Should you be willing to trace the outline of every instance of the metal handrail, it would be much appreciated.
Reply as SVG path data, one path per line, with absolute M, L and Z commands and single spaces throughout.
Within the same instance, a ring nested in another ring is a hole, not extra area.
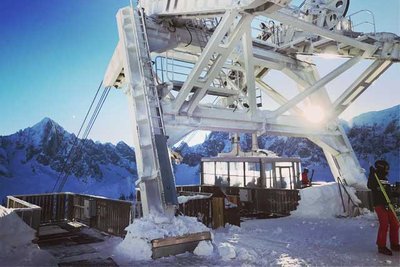
M 369 24 L 373 26 L 373 30 L 374 36 L 376 33 L 376 26 L 374 13 L 370 10 L 366 9 L 362 9 L 362 10 L 357 11 L 345 17 L 351 22 L 352 22 L 352 20 L 351 18 L 355 15 L 362 13 L 367 13 L 371 16 L 372 20 L 372 22 L 366 21 L 357 24 L 353 26 L 352 24 L 352 31 L 354 31 L 354 28 L 357 26 L 364 24 Z
M 277 23 L 273 20 L 267 20 L 267 18 L 262 16 L 258 16 L 253 19 L 253 23 L 255 21 L 258 23 L 263 23 L 267 25 L 271 22 L 275 23 L 274 24 L 273 31 L 271 32 L 271 36 L 268 40 L 273 44 L 278 46 L 281 44 L 282 40 L 282 36 L 279 36 L 283 34 L 281 27 L 278 25 L 275 24 Z M 264 32 L 265 31 L 261 29 L 254 26 L 251 26 L 252 32 L 252 37 L 259 39 L 256 37 L 258 36 Z M 267 42 L 260 39 L 259 40 L 262 42 Z M 253 35 L 254 32 L 257 35 Z

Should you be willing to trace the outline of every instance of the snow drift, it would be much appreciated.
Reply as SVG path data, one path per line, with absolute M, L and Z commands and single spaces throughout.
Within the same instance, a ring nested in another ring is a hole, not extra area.
M 327 218 L 334 217 L 340 215 L 344 215 L 343 203 L 345 203 L 346 212 L 350 209 L 347 205 L 349 199 L 347 195 L 344 191 L 343 187 L 340 189 L 342 190 L 343 202 L 342 202 L 338 186 L 338 184 L 334 182 L 329 183 L 325 183 L 320 185 L 316 185 L 300 190 L 300 199 L 299 204 L 296 210 L 291 212 L 291 216 L 302 217 L 323 218 Z M 356 204 L 360 204 L 361 202 L 355 194 L 355 189 L 351 187 L 346 187 L 347 190 L 351 198 Z
M 56 266 L 57 264 L 56 260 L 48 253 L 42 250 L 40 250 L 38 246 L 32 243 L 32 240 L 35 239 L 35 231 L 22 221 L 22 219 L 11 209 L 7 209 L 0 205 L 0 265 L 5 266 L 24 266 L 28 265 L 35 266 Z

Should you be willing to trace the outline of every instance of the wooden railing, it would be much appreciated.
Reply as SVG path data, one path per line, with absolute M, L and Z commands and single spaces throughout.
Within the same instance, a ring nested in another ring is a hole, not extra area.
M 243 202 L 242 211 L 243 214 L 260 213 L 274 215 L 280 215 L 285 216 L 289 215 L 291 211 L 295 210 L 297 206 L 300 199 L 299 192 L 298 190 L 278 189 L 251 188 L 250 188 L 245 188 L 241 190 L 247 190 L 250 200 L 244 203 Z
M 61 221 L 72 220 L 72 215 L 73 195 L 75 194 L 69 193 L 51 193 L 47 194 L 24 195 L 14 196 L 14 197 L 29 203 L 39 206 L 41 209 L 40 223 L 42 224 L 52 222 L 57 222 Z
M 193 217 L 197 217 L 199 221 L 200 221 L 207 226 L 210 227 L 212 226 L 212 219 L 211 212 L 212 208 L 211 201 L 212 194 L 201 193 L 195 192 L 182 192 L 182 191 L 178 193 L 181 196 L 186 196 L 201 195 L 205 196 L 205 198 L 199 199 L 193 199 L 185 203 L 179 204 L 179 210 L 183 215 Z
M 12 196 L 7 196 L 7 208 L 16 208 L 17 214 L 34 229 L 39 229 L 39 224 L 67 221 L 79 221 L 91 227 L 114 235 L 125 236 L 125 229 L 134 219 L 142 216 L 140 205 L 140 192 L 137 192 L 137 202 L 133 203 L 128 201 L 116 200 L 90 195 L 67 193 L 58 193 Z M 223 188 L 224 192 L 217 186 L 181 186 L 176 188 L 179 195 L 206 195 L 210 197 L 199 199 L 194 199 L 179 205 L 179 212 L 184 215 L 196 217 L 208 227 L 217 228 L 223 226 L 227 223 L 240 226 L 240 215 L 255 213 L 289 215 L 291 210 L 295 210 L 299 200 L 298 190 L 247 188 Z M 240 200 L 240 190 L 247 190 L 250 198 L 249 202 Z
M 238 187 L 229 187 L 221 188 L 217 186 L 197 185 L 193 185 L 189 186 L 178 186 L 177 191 L 184 191 L 203 192 L 212 193 L 216 196 L 222 194 L 223 197 L 231 198 L 238 197 L 238 204 L 241 214 L 246 216 L 247 215 L 259 213 L 282 215 L 289 215 L 291 211 L 295 210 L 300 199 L 299 192 L 298 190 L 281 189 L 260 188 Z M 249 199 L 240 199 L 241 192 L 245 192 Z
M 178 208 L 178 212 L 186 216 L 197 217 L 199 221 L 200 221 L 208 227 L 214 228 L 223 227 L 226 223 L 235 224 L 240 226 L 240 220 L 230 220 L 230 217 L 225 215 L 228 213 L 225 208 L 224 198 L 226 198 L 217 186 L 213 193 L 213 190 L 208 190 L 208 188 L 204 191 L 202 186 L 177 186 L 178 195 L 207 195 L 207 198 L 197 199 L 193 199 L 185 203 L 180 204 Z M 136 200 L 139 204 L 141 200 L 140 191 L 136 191 Z M 239 211 L 237 210 L 236 214 L 239 214 Z
M 131 221 L 131 209 L 132 203 L 127 201 L 115 200 L 96 196 L 68 193 L 52 193 L 48 194 L 7 196 L 7 208 L 19 208 L 16 212 L 26 222 L 30 220 L 26 208 L 36 207 L 35 218 L 33 228 L 38 230 L 40 224 L 52 223 L 64 221 L 79 221 L 91 227 L 114 235 L 121 236 L 125 235 L 124 229 L 128 226 Z
M 7 199 L 7 208 L 12 208 L 17 215 L 28 225 L 35 230 L 36 230 L 37 235 L 38 233 L 40 224 L 41 212 L 41 207 L 38 206 L 27 202 L 17 198 L 16 197 L 8 196 Z
M 132 202 L 120 200 L 116 200 L 88 195 L 74 194 L 74 207 L 73 216 L 74 220 L 84 223 L 89 226 L 104 232 L 119 236 L 125 236 L 125 228 L 131 223 L 131 212 Z
M 234 225 L 240 226 L 240 207 L 239 190 L 236 188 L 225 188 L 225 192 L 222 191 L 220 187 L 216 186 L 192 185 L 187 186 L 178 186 L 177 190 L 180 195 L 191 194 L 207 194 L 211 197 L 207 199 L 193 200 L 187 205 L 195 212 L 197 210 L 202 210 L 201 214 L 204 216 L 202 222 L 209 227 L 215 228 L 222 227 L 228 223 Z M 225 205 L 225 201 L 229 201 L 233 205 Z M 189 213 L 182 213 L 189 216 L 196 216 Z M 202 202 L 204 203 L 196 203 L 196 201 Z

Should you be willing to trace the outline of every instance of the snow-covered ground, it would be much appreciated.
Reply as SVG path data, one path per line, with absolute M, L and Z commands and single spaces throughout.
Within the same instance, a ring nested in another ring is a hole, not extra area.
M 199 245 L 194 254 L 190 253 L 153 260 L 149 259 L 149 253 L 144 253 L 135 258 L 134 249 L 129 253 L 129 234 L 125 240 L 115 237 L 108 237 L 105 242 L 90 244 L 97 252 L 93 256 L 105 259 L 110 257 L 118 264 L 124 266 L 244 266 L 400 266 L 400 253 L 396 253 L 392 256 L 378 255 L 375 243 L 378 226 L 377 215 L 364 210 L 364 215 L 352 218 L 338 218 L 337 215 L 342 215 L 342 206 L 336 184 L 329 183 L 322 185 L 300 190 L 302 199 L 298 208 L 291 216 L 277 219 L 247 220 L 243 221 L 241 227 L 228 225 L 224 228 L 212 230 L 213 239 L 212 244 L 203 242 Z M 143 236 L 153 231 L 157 223 L 154 219 L 150 222 L 142 221 L 136 221 L 136 225 L 126 228 L 132 233 L 136 233 Z M 18 256 L 6 246 L 9 252 L 8 259 Z M 183 231 L 178 222 L 176 231 Z M 126 255 L 130 253 L 131 257 L 121 257 L 121 253 Z M 0 219 L 0 229 L 4 229 L 2 222 Z M 5 261 L 0 261 L 1 266 Z M 147 245 L 142 243 L 143 248 Z M 131 242 L 132 246 L 137 244 Z
M 7 209 L 0 205 L 0 266 L 56 266 L 58 261 L 47 252 L 40 249 L 37 245 L 32 243 L 32 240 L 35 239 L 35 231 L 22 221 L 18 215 L 11 209 Z
M 122 247 L 124 255 L 129 250 L 120 239 L 112 238 L 102 244 L 98 244 L 100 250 L 107 253 L 102 257 L 112 257 L 118 264 L 166 266 L 400 266 L 400 253 L 389 256 L 378 254 L 375 243 L 377 231 L 379 226 L 376 215 L 363 209 L 363 215 L 356 217 L 338 218 L 338 215 L 343 216 L 343 209 L 336 183 L 328 183 L 320 186 L 311 187 L 300 191 L 301 199 L 299 207 L 291 216 L 277 219 L 245 220 L 240 227 L 228 225 L 224 228 L 212 230 L 213 240 L 212 245 L 202 242 L 195 251 L 196 255 L 189 253 L 150 261 L 148 253 L 146 262 L 144 253 L 135 259 L 135 255 L 129 259 L 120 256 Z M 129 231 L 138 232 L 143 231 L 148 226 L 135 229 L 129 225 Z M 350 195 L 356 200 L 352 189 L 348 188 Z M 141 226 L 146 225 L 145 221 L 140 221 Z M 150 223 L 154 228 L 154 221 Z M 101 249 L 104 245 L 108 249 Z M 130 255 L 134 255 L 133 250 Z
M 146 266 L 150 265 L 159 266 L 400 266 L 400 252 L 391 256 L 386 256 L 377 253 L 375 242 L 378 224 L 376 216 L 372 213 L 355 218 L 306 218 L 291 216 L 277 219 L 248 220 L 243 222 L 241 227 L 229 226 L 212 231 L 214 237 L 211 252 L 207 253 L 208 245 L 200 251 L 206 251 L 205 256 L 199 256 L 188 253 L 161 259 L 144 261 L 142 260 L 129 262 L 133 266 L 139 264 Z M 121 241 L 116 238 L 112 238 L 105 242 L 96 244 L 99 248 L 106 247 L 103 251 L 103 257 L 112 257 L 118 264 L 127 264 L 126 260 L 122 261 L 116 256 L 118 245 Z
M 211 249 L 208 245 L 201 247 L 197 254 L 188 253 L 155 260 L 146 260 L 140 259 L 127 261 L 127 259 L 119 257 L 119 247 L 122 242 L 121 238 L 111 237 L 104 242 L 89 244 L 99 252 L 92 254 L 93 258 L 104 258 L 112 257 L 115 262 L 122 266 L 400 266 L 400 252 L 391 256 L 386 256 L 377 253 L 375 242 L 378 224 L 376 216 L 372 213 L 355 218 L 332 218 L 326 219 L 290 217 L 275 219 L 249 220 L 243 222 L 241 227 L 229 226 L 212 231 L 214 237 Z M 78 256 L 72 260 L 81 260 Z

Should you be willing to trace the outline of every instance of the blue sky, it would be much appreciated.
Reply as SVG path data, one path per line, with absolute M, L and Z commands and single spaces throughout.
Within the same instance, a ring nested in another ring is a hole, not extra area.
M 115 15 L 118 9 L 129 4 L 128 0 L 20 0 L 0 0 L 0 80 L 2 85 L 0 91 L 0 135 L 10 134 L 22 128 L 33 125 L 45 117 L 50 117 L 62 125 L 69 131 L 77 131 L 101 80 L 118 39 Z M 127 114 L 127 104 L 122 93 L 112 92 L 98 120 L 109 123 L 113 120 L 122 122 L 121 114 Z M 104 125 L 97 125 L 92 131 L 100 131 L 104 130 Z M 111 139 L 106 133 L 97 138 L 103 140 Z
M 118 9 L 129 4 L 129 0 L 0 0 L 0 135 L 7 135 L 34 124 L 47 116 L 61 124 L 68 131 L 76 133 L 101 80 L 118 39 L 115 15 Z M 131 124 L 129 120 L 128 104 L 123 93 L 117 90 L 112 90 L 90 136 L 95 140 L 115 142 L 121 139 L 131 144 Z M 381 77 L 349 110 L 344 117 L 349 118 L 362 112 L 387 108 L 400 103 L 400 98 L 397 89 L 400 83 L 400 68 L 398 63 Z M 400 34 L 400 1 L 396 0 L 377 1 L 363 0 L 352 0 L 349 13 L 362 9 L 371 9 L 376 15 L 377 31 L 387 31 Z M 335 67 L 336 62 L 323 62 L 322 73 Z

